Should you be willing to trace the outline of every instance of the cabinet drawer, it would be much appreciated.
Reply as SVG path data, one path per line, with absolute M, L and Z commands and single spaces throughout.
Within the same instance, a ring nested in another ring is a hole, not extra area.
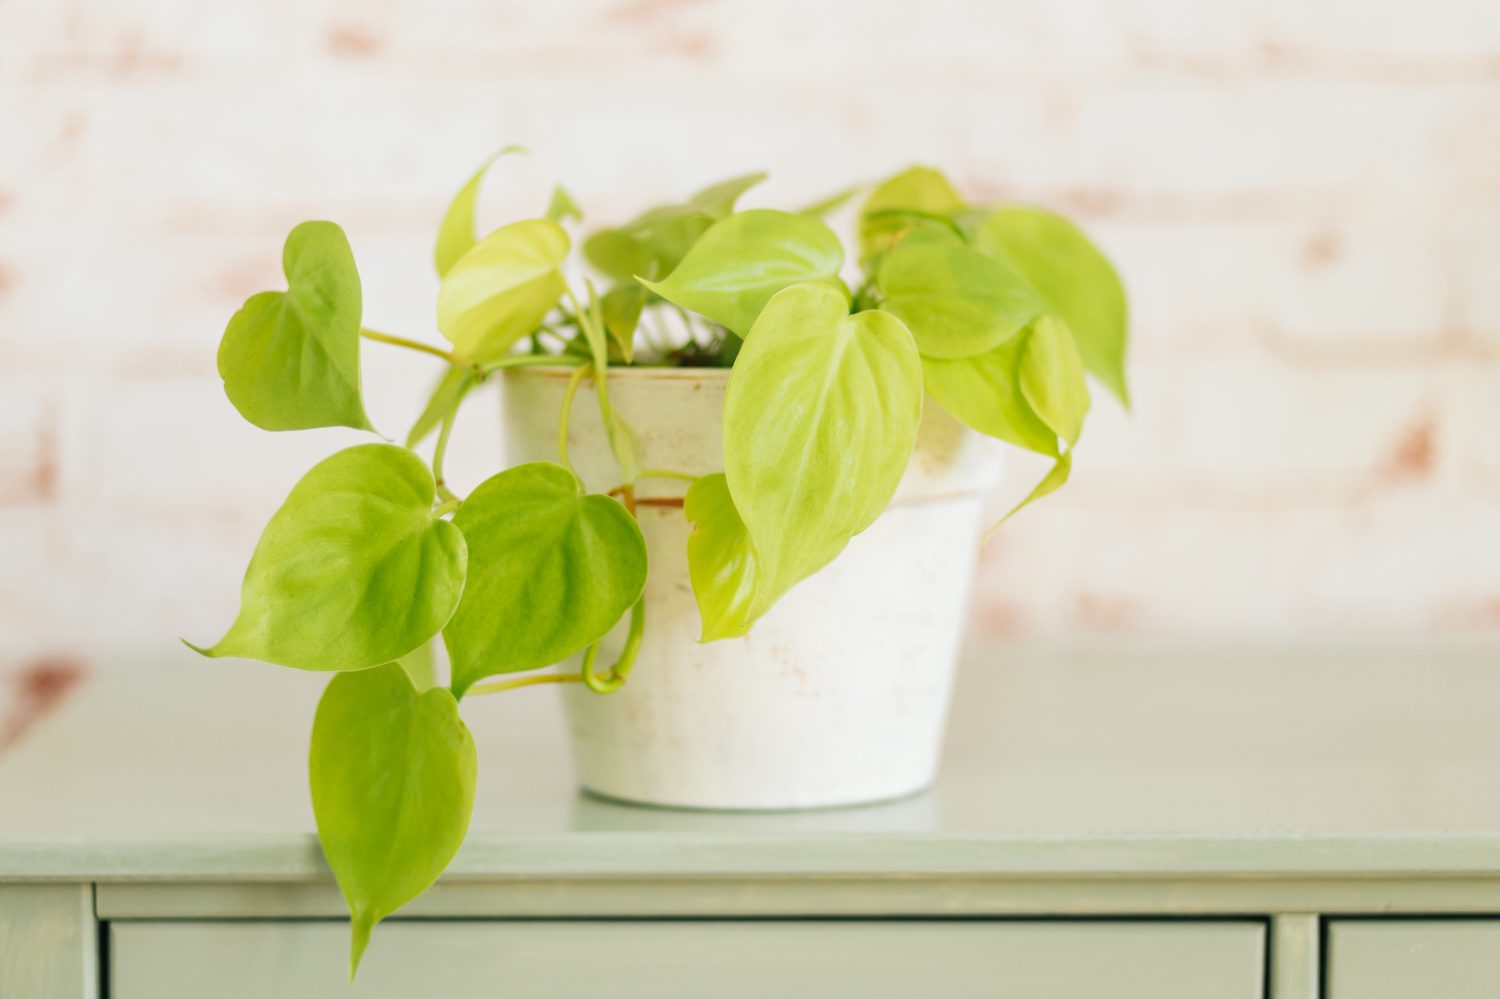
M 1500 920 L 1379 920 L 1334 920 L 1329 924 L 1327 956 L 1329 999 L 1412 999 L 1416 997 L 1440 997 L 1444 999 L 1493 999 L 1500 994 Z
M 854 995 L 870 999 L 939 995 L 949 999 L 1001 995 L 1128 999 L 1254 999 L 1262 995 L 1263 926 L 1255 922 L 873 920 L 865 921 L 396 921 L 378 927 L 353 990 L 346 989 L 347 925 L 337 922 L 122 922 L 109 926 L 112 999 L 175 999 L 181 997 L 312 999 L 333 996 L 367 999 L 441 995 L 448 999 L 530 999 L 606 995 L 613 999 L 668 999 L 711 995 L 718 999 Z

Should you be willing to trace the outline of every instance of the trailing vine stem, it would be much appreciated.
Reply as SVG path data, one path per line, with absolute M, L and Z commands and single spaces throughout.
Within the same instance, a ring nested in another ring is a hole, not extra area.
M 579 365 L 571 376 L 564 395 L 559 424 L 558 447 L 560 463 L 570 471 L 575 471 L 570 459 L 568 445 L 569 427 L 573 402 L 581 382 L 590 374 L 591 365 Z
M 361 336 L 371 340 L 426 353 L 443 359 L 456 366 L 461 364 L 459 358 L 450 351 L 414 340 L 362 327 L 359 332 Z
M 535 685 L 583 682 L 584 678 L 581 673 L 548 673 L 521 677 L 514 679 L 471 686 L 466 692 L 466 696 L 496 693 Z
M 446 486 L 443 468 L 446 451 L 459 408 L 468 392 L 483 376 L 471 372 L 465 374 L 452 403 L 444 417 L 434 451 L 431 466 L 437 493 L 444 500 L 444 505 L 460 503 L 461 499 Z
M 582 682 L 595 693 L 608 694 L 618 690 L 627 680 L 638 654 L 644 630 L 645 617 L 644 596 L 632 607 L 629 630 L 625 644 L 618 658 L 605 674 L 598 674 L 595 669 L 600 643 L 591 644 L 584 655 L 581 668 Z

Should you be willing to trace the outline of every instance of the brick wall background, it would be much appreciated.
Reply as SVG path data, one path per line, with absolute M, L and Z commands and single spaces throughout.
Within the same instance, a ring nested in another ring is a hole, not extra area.
M 1500 635 L 1500 40 L 1500 11 L 1488 0 L 999 0 L 452 2 L 445 0 L 47 0 L 0 0 L 0 656 L 11 659 L 159 645 L 164 635 L 215 636 L 233 614 L 239 576 L 264 520 L 309 463 L 353 438 L 335 431 L 269 436 L 242 424 L 220 392 L 213 356 L 225 320 L 248 293 L 280 285 L 279 248 L 287 228 L 306 217 L 332 217 L 348 230 L 365 279 L 367 320 L 377 327 L 429 336 L 436 283 L 428 261 L 436 219 L 467 171 L 495 146 L 522 141 L 538 153 L 494 173 L 481 214 L 492 223 L 539 211 L 554 177 L 567 183 L 598 225 L 724 176 L 763 166 L 774 176 L 749 202 L 789 206 L 918 160 L 943 165 L 973 197 L 1036 200 L 1075 215 L 1115 257 L 1133 294 L 1135 414 L 1099 401 L 1069 490 L 1019 519 L 985 553 L 973 624 L 980 634 Z M 417 411 L 431 369 L 405 353 L 371 345 L 364 354 L 376 423 L 403 427 Z M 480 414 L 458 434 L 458 468 L 482 471 L 497 436 Z M 1034 469 L 1017 459 L 1014 491 Z

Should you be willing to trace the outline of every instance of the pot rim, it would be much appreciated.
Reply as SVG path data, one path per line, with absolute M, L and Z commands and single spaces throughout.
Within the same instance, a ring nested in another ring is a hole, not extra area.
M 611 366 L 606 370 L 609 381 L 639 380 L 686 381 L 726 381 L 733 368 L 709 367 L 691 367 Z M 552 365 L 535 365 L 519 366 L 501 369 L 505 377 L 535 377 L 566 380 L 572 377 L 578 366 L 566 364 Z

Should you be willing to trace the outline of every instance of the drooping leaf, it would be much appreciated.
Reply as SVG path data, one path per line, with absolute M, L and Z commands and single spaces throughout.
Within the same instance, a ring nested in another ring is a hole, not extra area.
M 679 265 L 662 282 L 642 281 L 655 293 L 676 304 L 699 313 L 744 337 L 770 298 L 783 289 L 798 283 L 835 279 L 843 261 L 843 249 L 837 237 L 822 221 L 809 216 L 764 209 L 740 212 L 716 223 L 699 239 Z
M 486 362 L 503 356 L 514 344 L 533 331 L 560 299 L 566 286 L 559 268 L 571 247 L 567 233 L 556 223 L 542 218 L 511 223 L 489 234 L 457 261 L 444 277 L 438 294 L 437 319 L 438 329 L 454 346 L 455 353 L 466 362 Z
M 489 168 L 496 160 L 509 154 L 526 154 L 526 149 L 510 144 L 488 157 L 453 198 L 441 222 L 434 252 L 435 266 L 440 277 L 445 276 L 451 267 L 476 244 L 475 207 L 481 183 Z
M 586 495 L 575 474 L 556 464 L 533 463 L 515 467 L 486 480 L 468 497 L 453 519 L 468 542 L 471 570 L 461 603 L 443 633 L 452 663 L 452 688 L 459 697 L 474 682 L 489 675 L 535 669 L 556 663 L 602 637 L 640 597 L 646 574 L 646 551 L 638 525 L 619 503 L 602 495 Z
M 606 328 L 601 299 L 593 283 L 586 279 L 588 298 L 588 317 L 581 326 L 594 364 L 595 376 L 595 392 L 611 449 L 622 472 L 624 483 L 633 483 L 638 476 L 637 441 L 633 430 L 623 416 L 614 409 L 609 400 L 607 376 L 609 360 L 609 336 Z
M 1022 395 L 1040 419 L 1070 447 L 1078 441 L 1091 403 L 1079 349 L 1065 324 L 1053 316 L 1044 316 L 1037 320 L 1026 340 L 1019 378 Z
M 334 222 L 304 222 L 293 229 L 285 242 L 282 261 L 289 289 L 256 294 L 230 319 L 218 352 L 218 369 L 230 401 L 248 421 L 263 429 L 276 431 L 338 426 L 372 430 L 362 401 L 359 343 L 362 307 L 360 279 L 345 233 Z
M 696 479 L 687 492 L 684 503 L 685 517 L 695 525 L 687 543 L 689 572 L 701 620 L 700 643 L 745 635 L 764 609 L 757 598 L 758 559 L 751 539 L 729 493 L 726 475 L 717 473 Z
M 824 218 L 837 210 L 853 198 L 861 190 L 857 184 L 841 190 L 818 200 L 799 209 L 799 213 L 820 218 Z
M 884 297 L 881 307 L 899 317 L 908 327 L 924 357 L 945 358 L 965 357 L 988 352 L 1023 328 L 1037 316 L 1043 306 L 1032 288 L 997 259 L 940 237 L 928 240 L 905 239 L 884 258 L 876 282 Z
M 1000 523 L 1065 484 L 1070 474 L 1073 448 L 1079 438 L 1090 401 L 1077 348 L 1065 325 L 1053 316 L 1040 317 L 1034 325 L 985 355 L 952 360 L 923 359 L 926 389 L 941 406 L 966 425 L 1007 442 L 1054 459 L 1053 466 L 1032 491 L 1001 519 Z
M 427 642 L 412 652 L 400 658 L 397 663 L 407 675 L 414 687 L 420 691 L 436 686 L 436 668 L 434 642 Z
M 1111 263 L 1078 228 L 1062 216 L 1034 207 L 1005 207 L 993 211 L 975 231 L 975 246 L 1005 262 L 1039 292 L 1051 311 L 1062 319 L 1076 339 L 1086 369 L 1100 379 L 1127 407 L 1130 401 L 1124 365 L 1128 334 L 1128 306 L 1123 286 Z
M 406 441 L 407 448 L 415 448 L 434 430 L 442 423 L 446 415 L 452 410 L 464 390 L 469 369 L 450 365 L 440 378 L 423 410 L 409 431 Z
M 418 691 L 398 664 L 389 665 L 334 677 L 327 687 L 314 718 L 309 764 L 310 788 L 319 839 L 351 913 L 350 976 L 352 980 L 375 924 L 427 890 L 449 864 L 465 837 L 472 811 L 478 762 L 472 737 L 458 714 L 456 700 L 446 688 Z
M 722 219 L 733 213 L 738 200 L 745 192 L 763 182 L 769 174 L 763 172 L 756 172 L 736 177 L 707 186 L 694 194 L 687 202 L 685 207 L 708 216 L 714 220 Z
M 561 185 L 555 185 L 545 213 L 546 218 L 555 222 L 561 222 L 569 219 L 582 222 L 583 214 L 581 209 L 568 191 Z
M 634 281 L 612 288 L 603 295 L 601 306 L 604 325 L 611 337 L 616 343 L 624 360 L 628 364 L 634 360 L 634 337 L 648 294 L 644 287 Z
M 831 561 L 854 535 L 868 527 L 887 505 L 909 461 L 921 415 L 922 399 L 921 361 L 910 332 L 893 315 L 875 310 L 848 315 L 848 301 L 838 290 L 818 283 L 789 287 L 770 301 L 746 339 L 728 382 L 724 411 L 724 454 L 728 489 L 761 558 L 761 598 L 766 606 L 788 588 Z
M 429 470 L 413 452 L 393 445 L 372 443 L 340 451 L 318 464 L 298 482 L 262 534 L 242 584 L 240 615 L 217 645 L 199 652 L 212 657 L 246 657 L 306 670 L 357 670 L 392 662 L 415 650 L 436 635 L 458 606 L 465 580 L 466 546 L 458 527 L 431 516 L 436 485 Z
M 889 250 L 898 234 L 922 218 L 948 219 L 965 209 L 965 201 L 941 173 L 929 167 L 917 166 L 908 169 L 886 180 L 873 191 L 861 209 L 860 226 L 861 259 L 868 261 Z

